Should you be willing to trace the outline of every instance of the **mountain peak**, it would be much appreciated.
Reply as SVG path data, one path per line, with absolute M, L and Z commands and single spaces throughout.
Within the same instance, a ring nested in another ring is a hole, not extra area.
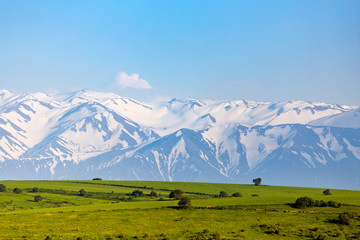
M 3 95 L 11 94 L 11 92 L 5 89 L 0 89 L 0 96 L 5 96 Z

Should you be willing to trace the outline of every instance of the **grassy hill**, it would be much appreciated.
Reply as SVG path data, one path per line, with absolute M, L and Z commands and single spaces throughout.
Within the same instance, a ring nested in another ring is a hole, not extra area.
M 360 239 L 360 191 L 331 190 L 332 195 L 323 195 L 324 189 L 255 185 L 173 182 L 125 181 L 0 181 L 6 188 L 6 192 L 0 192 L 0 239 L 164 239 L 305 239 Z M 328 207 L 294 208 L 293 203 L 301 196 L 307 196 L 315 200 L 334 201 L 342 203 L 340 208 Z M 191 198 L 192 207 L 185 209 L 178 209 L 178 200 L 170 199 L 168 194 L 174 189 L 181 189 L 187 197 Z M 339 214 L 348 212 L 351 218 L 349 225 L 340 224 Z M 236 192 L 241 193 L 242 197 L 218 197 L 221 190 L 230 196 Z M 143 196 L 134 196 L 133 191 L 142 191 Z M 13 193 L 14 188 L 22 188 L 22 193 Z M 37 203 L 34 199 L 37 194 L 43 199 Z M 81 189 L 85 189 L 85 194 L 79 194 Z M 157 196 L 149 196 L 151 192 L 155 192 Z

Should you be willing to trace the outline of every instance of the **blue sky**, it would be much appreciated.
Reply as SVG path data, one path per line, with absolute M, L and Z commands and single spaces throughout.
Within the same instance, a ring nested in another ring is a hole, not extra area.
M 319 101 L 351 105 L 360 105 L 360 2 L 355 0 L 323 1 L 304 0 L 284 1 L 229 1 L 223 0 L 181 1 L 33 1 L 2 0 L 0 4 L 0 89 L 8 89 L 14 92 L 65 92 L 83 89 L 114 92 L 119 94 L 144 100 L 160 97 L 227 99 L 245 99 L 259 101 L 300 100 Z

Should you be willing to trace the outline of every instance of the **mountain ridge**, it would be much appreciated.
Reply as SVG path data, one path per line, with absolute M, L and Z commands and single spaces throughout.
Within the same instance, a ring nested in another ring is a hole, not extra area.
M 212 181 L 229 182 L 250 181 L 252 177 L 264 175 L 269 183 L 278 185 L 275 172 L 289 172 L 290 176 L 306 176 L 306 180 L 300 179 L 287 183 L 300 186 L 317 186 L 321 181 L 335 187 L 358 189 L 360 174 L 360 107 L 302 101 L 260 102 L 241 100 L 227 100 L 219 101 L 176 98 L 158 103 L 147 103 L 109 93 L 104 93 L 86 90 L 52 96 L 43 93 L 25 94 L 14 94 L 6 90 L 0 90 L 0 178 L 6 178 L 8 170 L 13 177 L 64 179 L 71 177 L 85 178 L 100 175 L 104 178 L 179 181 Z M 349 172 L 338 177 L 347 179 L 348 185 L 341 179 L 330 180 L 337 168 Z M 25 173 L 18 169 L 26 169 Z

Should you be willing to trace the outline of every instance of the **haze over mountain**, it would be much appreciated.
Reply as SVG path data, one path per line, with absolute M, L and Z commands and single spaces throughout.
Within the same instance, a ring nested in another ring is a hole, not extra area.
M 95 177 L 106 179 L 225 182 L 250 183 L 254 177 L 262 177 L 264 184 L 326 187 L 336 188 L 360 189 L 360 107 L 301 101 L 267 102 L 258 102 L 242 100 L 225 100 L 221 101 L 190 99 L 174 99 L 157 103 L 147 103 L 109 93 L 105 93 L 86 90 L 51 96 L 43 93 L 17 94 L 4 90 L 0 90 L 0 179 L 87 179 Z

